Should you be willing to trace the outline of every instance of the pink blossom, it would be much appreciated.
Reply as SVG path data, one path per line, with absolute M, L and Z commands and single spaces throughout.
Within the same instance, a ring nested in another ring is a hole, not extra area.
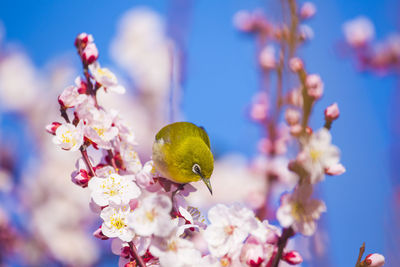
M 361 16 L 347 22 L 343 25 L 343 29 L 345 37 L 349 45 L 357 48 L 365 45 L 373 39 L 375 33 L 374 26 L 370 20 L 363 16 Z
M 84 33 L 80 33 L 76 38 L 75 43 L 75 45 L 78 49 L 78 44 L 79 44 L 83 47 L 84 47 L 89 43 L 93 42 L 94 40 L 92 35 L 90 34 Z
M 102 233 L 101 226 L 94 232 L 93 231 L 93 236 L 102 240 L 105 240 L 110 239 Z
M 74 86 L 70 86 L 64 89 L 64 90 L 59 97 L 58 100 L 60 104 L 61 105 L 66 108 L 71 108 L 77 105 L 82 103 L 87 97 L 88 96 L 84 94 L 80 94 L 79 89 L 78 87 Z

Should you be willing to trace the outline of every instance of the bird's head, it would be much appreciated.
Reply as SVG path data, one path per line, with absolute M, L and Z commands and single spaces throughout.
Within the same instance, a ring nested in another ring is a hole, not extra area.
M 179 169 L 183 172 L 185 176 L 190 178 L 191 181 L 197 181 L 201 179 L 206 185 L 212 195 L 212 189 L 210 179 L 214 166 L 214 159 L 209 147 L 205 143 L 201 138 L 195 137 L 190 137 L 185 140 L 182 144 L 179 149 L 177 164 L 180 164 Z

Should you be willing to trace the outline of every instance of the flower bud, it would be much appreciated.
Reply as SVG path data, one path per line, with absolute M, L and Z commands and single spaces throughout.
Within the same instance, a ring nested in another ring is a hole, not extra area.
M 300 120 L 300 113 L 299 111 L 294 109 L 288 108 L 285 112 L 285 119 L 288 124 L 288 125 L 292 126 L 298 124 Z
M 316 11 L 316 8 L 314 4 L 310 2 L 305 2 L 301 8 L 300 11 L 300 15 L 302 19 L 308 19 L 315 15 Z
M 85 48 L 82 53 L 82 59 L 85 63 L 89 65 L 93 63 L 93 62 L 97 60 L 98 56 L 98 50 L 95 44 L 93 43 L 89 43 Z
M 86 188 L 90 179 L 89 175 L 87 171 L 83 169 L 78 170 L 80 171 L 75 171 L 71 174 L 71 178 L 72 182 L 81 187 Z
M 239 11 L 234 15 L 234 17 L 233 22 L 236 28 L 237 28 L 242 31 L 247 32 L 249 32 L 253 30 L 254 28 L 254 20 L 251 13 L 247 11 L 243 10 Z
M 102 233 L 101 226 L 94 232 L 93 231 L 93 236 L 102 240 L 105 240 L 110 239 Z
M 304 261 L 299 253 L 300 252 L 294 251 L 289 251 L 291 252 L 284 253 L 284 255 L 282 257 L 283 260 L 292 265 L 296 265 L 301 263 Z
M 259 62 L 262 68 L 267 69 L 272 69 L 274 68 L 276 64 L 275 55 L 275 51 L 273 47 L 273 46 L 270 46 L 270 45 L 263 48 L 259 56 Z
M 300 58 L 296 57 L 295 58 L 291 58 L 289 62 L 289 66 L 292 71 L 294 72 L 298 72 L 304 68 L 304 64 L 302 60 Z
M 319 75 L 315 74 L 311 74 L 307 76 L 306 81 L 307 92 L 310 97 L 316 100 L 320 98 L 322 98 L 321 97 L 323 93 L 323 88 L 324 86 L 322 81 Z
M 376 253 L 372 254 L 370 254 L 366 257 L 364 261 L 367 265 L 367 266 L 374 267 L 380 267 L 384 265 L 385 261 L 385 259 L 383 255 Z
M 61 124 L 62 123 L 54 122 L 50 124 L 45 127 L 47 132 L 53 135 L 56 135 L 56 131 L 57 129 Z
M 335 164 L 329 167 L 325 170 L 325 173 L 329 175 L 339 175 L 343 174 L 346 170 L 344 166 L 342 164 L 338 163 L 339 164 Z
M 262 245 L 258 244 L 254 244 L 248 243 L 243 246 L 240 256 L 240 261 L 248 266 L 260 266 L 261 264 L 265 259 L 264 260 L 264 255 Z
M 325 120 L 331 122 L 335 120 L 339 117 L 340 113 L 337 103 L 333 103 L 332 105 L 328 106 L 325 110 L 324 115 L 325 113 Z
M 299 136 L 301 134 L 302 130 L 302 126 L 299 124 L 294 124 L 296 125 L 291 125 L 290 130 L 290 134 L 294 136 Z
M 82 33 L 78 35 L 75 40 L 75 45 L 78 49 L 80 45 L 83 48 L 85 48 L 88 43 L 93 42 L 93 38 L 92 35 L 86 33 Z

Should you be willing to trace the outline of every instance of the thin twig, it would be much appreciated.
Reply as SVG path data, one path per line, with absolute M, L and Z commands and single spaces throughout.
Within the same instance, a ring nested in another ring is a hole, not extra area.
M 133 256 L 135 260 L 137 265 L 141 267 L 146 267 L 146 265 L 142 258 L 141 257 L 138 253 L 136 248 L 132 241 L 128 243 Z
M 278 267 L 279 263 L 283 253 L 283 251 L 286 246 L 288 239 L 294 235 L 294 232 L 292 228 L 290 227 L 288 228 L 284 228 L 281 236 L 278 241 L 278 250 L 274 258 L 274 263 L 273 261 L 272 267 Z
M 88 156 L 87 151 L 85 145 L 82 145 L 80 149 L 82 156 L 87 167 L 92 177 L 96 176 L 95 175 L 95 172 L 93 167 Z
M 365 251 L 365 242 L 363 242 L 363 244 L 360 248 L 358 257 L 355 267 L 361 267 L 361 263 L 362 257 Z

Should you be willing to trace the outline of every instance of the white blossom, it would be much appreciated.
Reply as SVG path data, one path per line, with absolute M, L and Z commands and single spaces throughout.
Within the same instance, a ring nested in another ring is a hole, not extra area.
M 114 204 L 121 205 L 128 204 L 130 200 L 138 198 L 141 192 L 139 188 L 133 180 L 134 177 L 129 175 L 122 176 L 116 173 L 112 173 L 106 178 L 93 177 L 89 182 L 88 186 L 91 191 L 91 196 L 93 200 L 97 205 L 101 206 L 105 206 L 111 203 L 116 203 Z
M 127 225 L 128 217 L 132 213 L 129 206 L 130 205 L 120 206 L 114 204 L 112 204 L 104 208 L 101 212 L 100 216 L 104 221 L 102 225 L 102 231 L 104 235 L 111 238 L 116 237 L 120 238 L 122 241 L 129 242 L 133 239 L 134 235 L 134 231 Z
M 77 126 L 72 125 L 74 124 L 69 123 L 63 124 L 57 128 L 55 135 L 53 138 L 53 143 L 60 146 L 61 148 L 65 150 L 76 151 L 80 148 L 84 141 L 83 137 L 84 125 L 82 121 L 80 121 Z
M 135 210 L 136 211 L 129 216 L 129 225 L 138 235 L 145 236 L 149 236 L 153 235 L 163 237 L 168 236 L 174 227 L 175 227 L 170 217 L 170 213 L 172 206 L 171 200 L 168 196 L 160 194 L 149 194 L 140 200 L 138 206 Z
M 92 63 L 94 64 L 89 65 L 89 69 L 93 76 L 96 81 L 97 82 L 102 85 L 105 90 L 109 92 L 112 92 L 120 94 L 124 94 L 126 90 L 123 86 L 119 85 L 116 77 L 114 73 L 113 73 L 107 68 L 101 68 L 99 63 L 97 62 Z
M 301 163 L 304 168 L 309 174 L 311 183 L 314 184 L 324 179 L 324 174 L 327 169 L 339 163 L 340 157 L 340 153 L 339 149 L 335 146 L 331 144 L 331 134 L 327 129 L 323 128 L 318 131 L 312 134 L 308 141 L 304 145 L 302 152 L 298 156 L 297 160 Z
M 250 210 L 240 205 L 236 204 L 229 207 L 221 204 L 218 204 L 208 211 L 208 217 L 210 224 L 204 232 L 204 238 L 208 243 L 210 252 L 213 256 L 220 257 L 230 252 L 239 250 L 244 240 L 248 237 L 249 233 L 257 228 L 258 224 L 253 212 Z
M 282 227 L 286 228 L 291 227 L 297 232 L 299 232 L 307 236 L 313 235 L 316 229 L 316 221 L 320 216 L 322 212 L 326 212 L 326 207 L 324 202 L 315 199 L 311 199 L 312 189 L 312 185 L 301 185 L 294 190 L 291 194 L 288 193 L 282 196 L 281 200 L 281 204 L 277 211 L 277 218 L 280 223 Z
M 375 32 L 374 26 L 372 22 L 367 18 L 363 16 L 361 16 L 347 22 L 343 25 L 343 31 L 346 39 L 348 43 L 352 46 L 357 47 L 365 45 L 367 43 L 374 38 Z

